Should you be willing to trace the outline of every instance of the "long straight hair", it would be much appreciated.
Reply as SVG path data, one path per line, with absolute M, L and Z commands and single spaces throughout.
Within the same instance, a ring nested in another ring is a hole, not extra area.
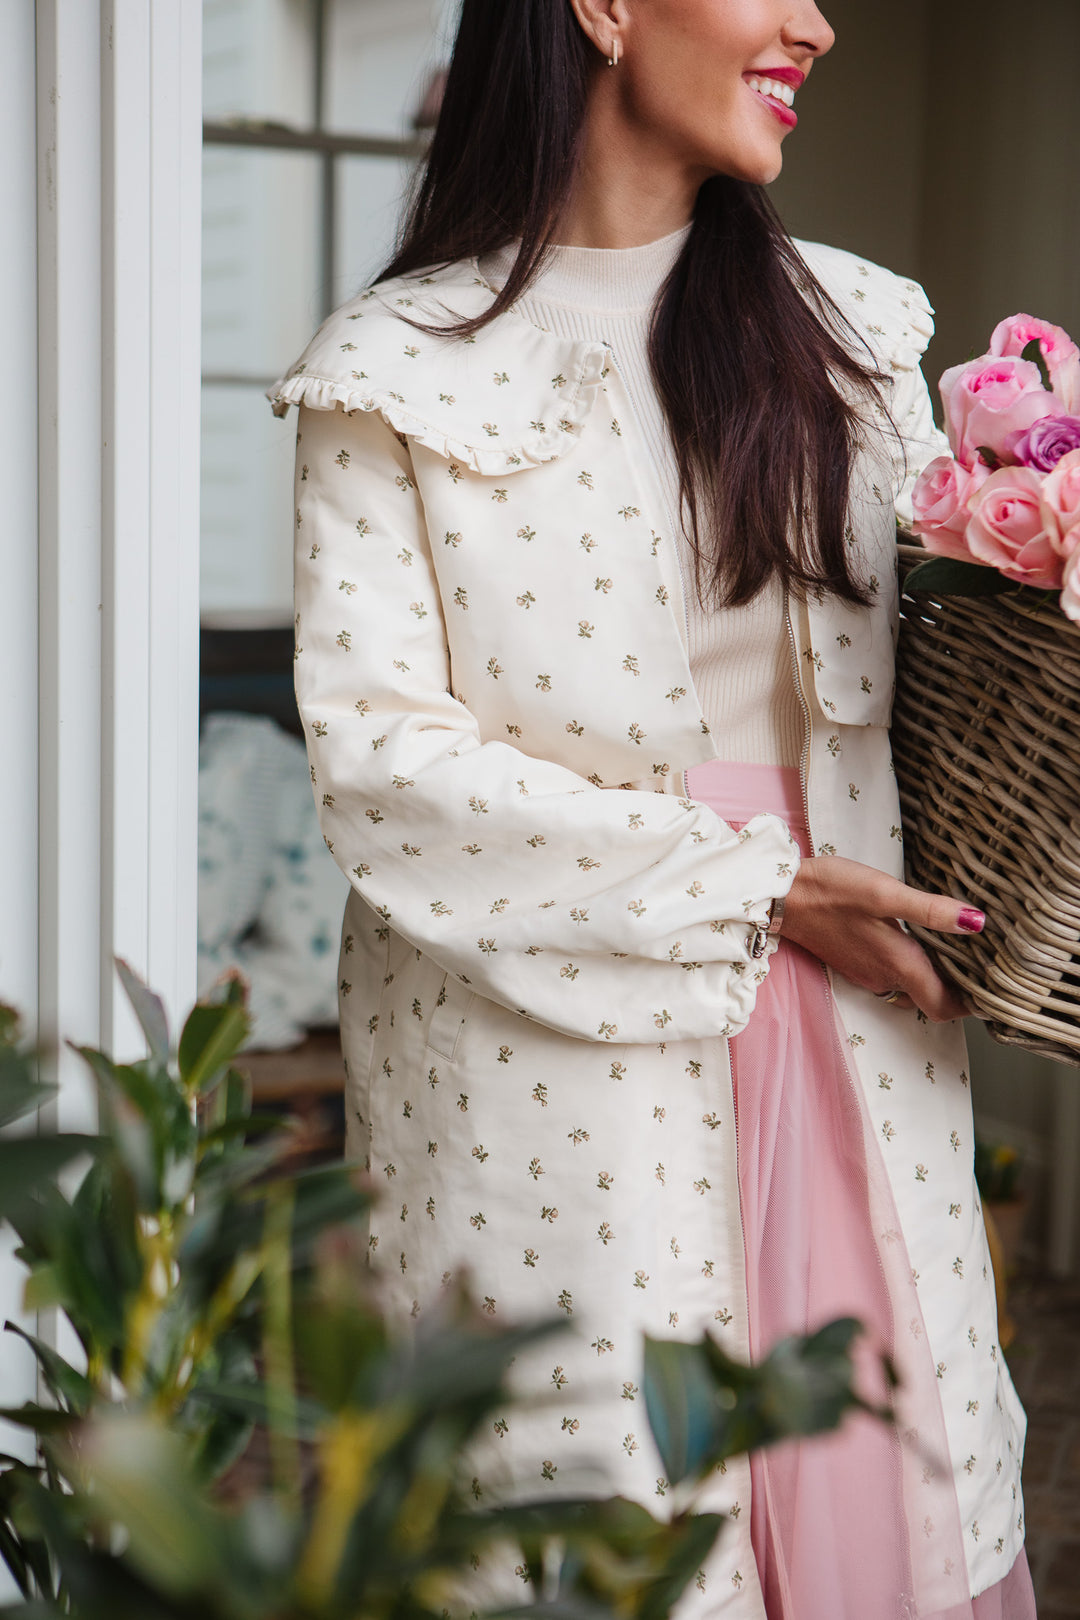
M 702 597 L 727 606 L 748 602 L 774 577 L 795 594 L 824 592 L 856 604 L 868 602 L 868 586 L 853 573 L 846 542 L 852 463 L 865 422 L 860 405 L 878 396 L 879 372 L 858 358 L 858 340 L 798 253 L 762 187 L 719 175 L 701 185 L 686 243 L 657 297 L 650 328 L 649 360 L 676 454 L 687 533 L 696 554 L 698 590 Z M 449 329 L 465 336 L 495 319 L 521 297 L 540 270 L 575 180 L 597 55 L 566 0 L 465 0 L 430 153 L 404 225 L 400 248 L 384 275 L 401 275 L 519 244 L 508 279 L 484 313 Z

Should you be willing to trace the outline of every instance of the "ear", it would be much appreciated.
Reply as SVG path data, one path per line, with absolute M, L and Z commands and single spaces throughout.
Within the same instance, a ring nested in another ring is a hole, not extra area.
M 620 37 L 620 25 L 625 7 L 621 0 L 569 0 L 581 28 L 599 52 L 606 58 L 610 58 L 614 41 Z

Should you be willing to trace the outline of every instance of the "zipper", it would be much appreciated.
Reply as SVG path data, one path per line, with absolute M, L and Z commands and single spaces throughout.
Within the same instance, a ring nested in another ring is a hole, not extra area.
M 803 744 L 799 765 L 800 789 L 808 838 L 812 856 L 816 846 L 810 823 L 810 813 L 807 781 L 811 733 L 811 714 L 802 681 L 797 644 L 790 609 L 790 598 L 785 594 L 784 614 L 791 652 L 793 679 L 803 715 Z
M 817 846 L 811 826 L 808 789 L 808 770 L 811 734 L 811 713 L 802 680 L 797 644 L 790 609 L 790 598 L 785 596 L 785 617 L 792 657 L 793 676 L 803 713 L 804 727 L 804 738 L 799 767 L 800 790 L 803 804 L 805 822 L 811 858 Z M 832 982 L 827 965 L 819 959 L 816 959 L 823 975 L 830 1004 L 836 1010 L 832 991 Z
M 671 540 L 675 553 L 679 581 L 684 630 L 684 643 L 688 666 L 690 658 L 689 641 L 689 613 L 685 573 L 683 565 L 682 552 L 678 534 L 673 534 Z M 684 767 L 682 773 L 683 799 L 689 799 L 688 770 Z M 681 521 L 678 526 L 681 532 Z
M 812 856 L 815 845 L 810 825 L 809 799 L 807 782 L 811 728 L 810 710 L 802 682 L 797 646 L 790 610 L 790 598 L 785 594 L 784 615 L 791 653 L 793 682 L 801 706 L 803 722 L 803 739 L 798 770 L 801 797 L 804 813 L 804 821 Z M 768 938 L 767 928 L 763 925 L 758 927 L 751 945 L 751 957 L 758 961 L 764 956 Z

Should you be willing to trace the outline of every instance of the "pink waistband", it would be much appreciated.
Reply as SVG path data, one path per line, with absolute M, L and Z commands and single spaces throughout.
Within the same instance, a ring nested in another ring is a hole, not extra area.
M 763 812 L 775 813 L 794 828 L 805 829 L 806 816 L 799 769 L 791 767 L 724 761 L 713 761 L 692 768 L 686 773 L 690 797 L 705 804 L 725 820 L 742 824 Z

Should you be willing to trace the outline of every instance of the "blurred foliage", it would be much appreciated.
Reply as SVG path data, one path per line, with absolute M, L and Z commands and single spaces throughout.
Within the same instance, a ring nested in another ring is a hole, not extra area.
M 499 1329 L 455 1289 L 409 1339 L 393 1333 L 379 1308 L 365 1261 L 368 1192 L 348 1166 L 299 1169 L 288 1126 L 252 1116 L 247 1084 L 231 1065 L 249 1030 L 242 988 L 232 979 L 190 1013 L 173 1054 L 162 1003 L 121 964 L 123 983 L 147 1039 L 147 1057 L 128 1065 L 82 1049 L 96 1082 L 101 1133 L 0 1136 L 0 1217 L 14 1226 L 27 1272 L 26 1305 L 70 1324 L 74 1361 L 17 1327 L 37 1358 L 43 1401 L 0 1410 L 1 1417 L 33 1434 L 36 1462 L 0 1454 L 0 1551 L 25 1599 L 11 1615 L 128 1620 L 434 1620 L 455 1610 L 484 1551 L 510 1549 L 534 1596 L 519 1609 L 537 1620 L 662 1620 L 708 1556 L 723 1520 L 695 1510 L 695 1490 L 726 1458 L 786 1436 L 832 1428 L 855 1406 L 849 1350 L 859 1325 L 839 1322 L 810 1339 L 785 1341 L 756 1369 L 736 1364 L 708 1337 L 699 1345 L 646 1340 L 644 1384 L 650 1420 L 673 1492 L 667 1521 L 624 1499 L 475 1508 L 466 1453 L 507 1400 L 506 1370 L 522 1349 L 568 1327 L 564 1319 Z M 27 1119 L 49 1098 L 10 1009 L 0 1009 L 0 1127 Z
M 981 1197 L 988 1202 L 1014 1202 L 1020 1195 L 1019 1181 L 1022 1170 L 1022 1162 L 1018 1151 L 1012 1146 L 1002 1143 L 988 1143 L 976 1137 L 974 1153 L 975 1176 Z

